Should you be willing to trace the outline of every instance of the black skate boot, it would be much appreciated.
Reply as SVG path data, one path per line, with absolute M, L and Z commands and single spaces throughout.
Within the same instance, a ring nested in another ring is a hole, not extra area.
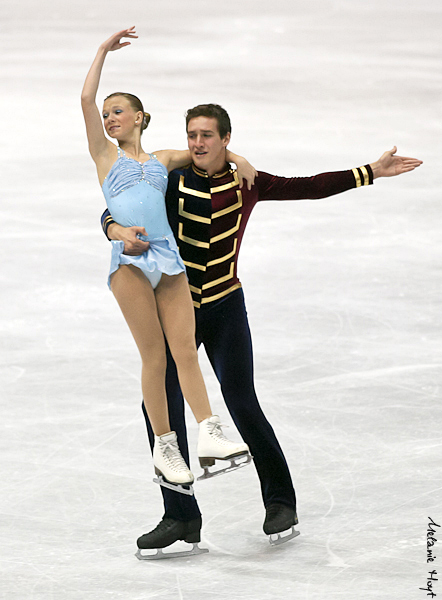
M 266 507 L 266 515 L 263 527 L 264 532 L 269 535 L 270 545 L 278 545 L 286 542 L 300 534 L 294 527 L 298 523 L 298 519 L 294 509 L 286 505 L 274 503 Z M 290 532 L 286 535 L 282 535 L 280 534 L 290 529 Z M 272 537 L 272 535 L 277 537 Z
M 204 553 L 209 551 L 198 546 L 201 539 L 201 533 L 202 521 L 201 517 L 190 521 L 180 521 L 167 517 L 163 517 L 162 521 L 158 524 L 156 528 L 150 532 L 141 536 L 137 541 L 138 550 L 136 556 L 141 560 L 148 560 L 186 556 Z M 180 540 L 193 544 L 193 550 L 165 553 L 161 550 Z M 144 550 L 157 550 L 156 554 L 148 554 L 141 552 Z

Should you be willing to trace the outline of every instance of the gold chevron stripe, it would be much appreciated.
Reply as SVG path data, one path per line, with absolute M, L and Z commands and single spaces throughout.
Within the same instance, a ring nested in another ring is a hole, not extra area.
M 242 204 L 243 204 L 242 199 L 242 194 L 240 190 L 237 190 L 237 193 L 238 201 L 234 204 L 222 210 L 212 214 L 212 219 L 214 219 L 223 216 L 240 208 L 241 208 Z
M 202 192 L 185 187 L 184 182 L 184 176 L 182 175 L 180 176 L 179 187 L 179 191 L 186 193 L 190 195 L 200 197 L 200 198 L 211 199 L 211 194 L 209 193 Z
M 201 304 L 204 304 L 212 302 L 223 297 L 241 287 L 242 287 L 241 283 L 240 282 L 229 288 L 213 296 L 204 298 L 202 299 Z M 194 305 L 198 307 L 199 309 L 198 303 L 194 301 Z
M 191 262 L 183 260 L 184 264 L 188 267 L 203 271 L 206 271 L 206 266 Z M 209 266 L 209 265 L 210 264 L 206 265 Z
M 240 214 L 239 213 L 236 225 L 231 229 L 216 236 L 210 239 L 210 243 L 214 243 L 219 241 L 228 237 L 234 233 L 239 230 L 242 215 Z
M 178 235 L 179 239 L 191 245 L 203 248 L 210 248 L 210 243 L 200 241 L 183 235 L 183 224 L 179 223 Z
M 237 244 L 237 238 L 234 238 L 234 247 L 232 251 L 226 255 L 217 259 L 211 261 L 207 263 L 207 267 L 213 266 L 214 265 L 219 264 L 231 258 L 236 254 Z
M 199 294 L 203 293 L 201 289 L 196 287 L 189 284 L 189 289 L 193 292 Z
M 227 190 L 233 188 L 231 187 L 239 186 L 239 181 L 236 170 L 233 173 L 234 180 L 233 181 L 228 183 L 221 186 L 215 187 L 210 189 L 211 193 L 216 193 Z
M 179 215 L 188 219 L 191 220 L 207 224 L 211 224 L 211 218 L 204 217 L 197 215 L 193 213 L 190 213 L 184 210 L 184 198 L 179 198 Z
M 234 271 L 234 262 L 232 262 L 230 266 L 230 270 L 228 275 L 227 273 L 227 275 L 207 283 L 202 286 L 202 290 L 208 289 L 226 281 L 233 277 Z

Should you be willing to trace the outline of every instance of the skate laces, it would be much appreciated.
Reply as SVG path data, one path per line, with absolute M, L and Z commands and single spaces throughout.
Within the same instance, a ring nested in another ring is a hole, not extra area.
M 171 469 L 175 471 L 181 471 L 184 467 L 184 469 L 188 470 L 187 464 L 185 462 L 179 450 L 178 445 L 176 441 L 168 442 L 170 441 L 160 441 L 159 447 L 164 458 L 166 462 Z
M 164 529 L 165 530 L 168 530 L 169 526 L 175 523 L 175 520 L 169 517 L 164 517 L 151 533 L 162 533 Z
M 283 509 L 282 505 L 276 504 L 270 504 L 266 509 L 266 519 L 272 519 L 277 516 L 279 515 L 279 514 Z
M 218 442 L 225 445 L 230 445 L 233 443 L 225 437 L 222 431 L 222 427 L 228 427 L 230 426 L 215 422 L 210 422 L 209 420 L 208 425 L 209 431 L 209 435 L 214 438 Z

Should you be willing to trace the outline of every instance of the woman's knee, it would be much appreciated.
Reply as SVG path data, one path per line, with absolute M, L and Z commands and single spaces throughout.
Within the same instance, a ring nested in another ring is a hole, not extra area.
M 166 372 L 167 363 L 166 356 L 164 348 L 162 350 L 160 349 L 143 351 L 140 353 L 142 361 L 143 369 L 148 371 L 155 372 Z
M 176 365 L 180 367 L 190 368 L 193 364 L 198 363 L 198 354 L 196 346 L 194 339 L 186 341 L 182 340 L 175 343 L 171 345 L 169 341 L 169 346 L 171 353 Z

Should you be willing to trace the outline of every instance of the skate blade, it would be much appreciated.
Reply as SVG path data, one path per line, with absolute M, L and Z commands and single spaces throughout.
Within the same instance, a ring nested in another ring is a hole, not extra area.
M 209 471 L 209 467 L 203 467 L 204 473 L 196 479 L 198 481 L 211 478 L 228 472 L 233 471 L 246 466 L 251 463 L 253 457 L 249 454 L 241 455 L 224 460 L 230 460 L 230 465 L 222 469 L 215 471 Z M 214 459 L 217 460 L 222 460 L 224 459 Z M 247 460 L 242 460 L 245 458 Z
M 153 478 L 153 482 L 161 486 L 183 494 L 193 496 L 194 492 L 192 485 L 174 484 L 170 483 L 164 479 L 162 475 L 159 475 L 158 478 Z
M 269 541 L 271 546 L 275 546 L 283 544 L 296 537 L 301 534 L 299 531 L 295 530 L 294 526 L 292 526 L 290 531 L 279 533 L 269 535 Z
M 171 558 L 175 558 L 186 557 L 200 554 L 204 554 L 209 552 L 209 550 L 205 548 L 200 548 L 197 543 L 193 543 L 193 546 L 191 550 L 171 552 L 164 552 L 163 549 L 151 549 L 156 550 L 156 554 L 143 554 L 143 552 L 149 552 L 149 550 L 138 549 L 135 555 L 139 560 L 159 560 Z

